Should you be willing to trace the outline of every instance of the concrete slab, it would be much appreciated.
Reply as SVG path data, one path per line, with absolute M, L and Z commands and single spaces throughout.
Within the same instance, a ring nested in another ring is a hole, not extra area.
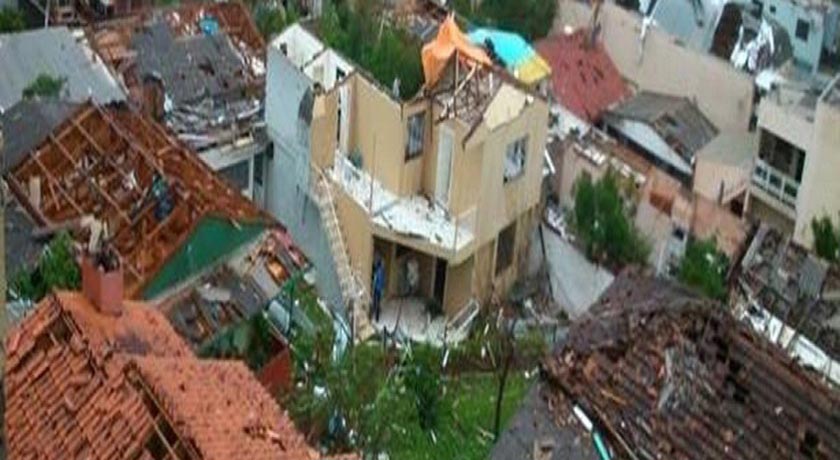
M 560 237 L 542 223 L 548 266 L 555 301 L 568 315 L 573 320 L 584 314 L 588 309 L 612 283 L 614 276 L 607 270 L 588 261 L 584 255 L 574 246 Z M 539 248 L 539 241 L 535 243 Z

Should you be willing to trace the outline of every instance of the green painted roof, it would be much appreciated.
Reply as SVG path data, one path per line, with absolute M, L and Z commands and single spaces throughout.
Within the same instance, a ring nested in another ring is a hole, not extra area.
M 172 256 L 161 269 L 144 288 L 142 296 L 146 299 L 153 299 L 172 287 L 185 281 L 224 259 L 243 245 L 254 240 L 258 236 L 267 228 L 265 223 L 260 222 L 242 223 L 235 225 L 227 219 L 209 216 L 204 216 L 186 241 Z

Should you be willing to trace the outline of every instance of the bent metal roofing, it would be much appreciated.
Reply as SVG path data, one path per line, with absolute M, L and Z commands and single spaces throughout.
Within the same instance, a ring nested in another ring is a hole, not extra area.
M 90 103 L 82 106 L 55 129 L 50 136 L 7 174 L 7 184 L 39 226 L 61 226 L 90 215 L 107 225 L 112 244 L 125 267 L 128 297 L 136 297 L 157 275 L 190 239 L 199 225 L 209 217 L 225 223 L 234 233 L 245 232 L 254 225 L 274 225 L 273 221 L 250 202 L 220 179 L 195 155 L 167 134 L 159 124 L 125 107 L 103 107 Z M 75 229 L 73 236 L 82 244 L 88 239 L 85 230 Z M 213 263 L 223 254 L 217 254 L 207 259 Z
M 11 332 L 6 342 L 7 358 L 5 373 L 5 426 L 9 458 L 44 459 L 66 458 L 105 459 L 153 459 L 181 460 L 246 458 L 250 459 L 303 460 L 320 458 L 270 396 L 241 362 L 208 360 L 199 361 L 174 331 L 162 314 L 141 303 L 125 302 L 121 316 L 103 315 L 80 293 L 59 292 L 44 299 L 33 313 Z

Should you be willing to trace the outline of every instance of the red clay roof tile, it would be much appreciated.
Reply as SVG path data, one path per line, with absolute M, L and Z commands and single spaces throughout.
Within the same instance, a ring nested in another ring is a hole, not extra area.
M 602 44 L 596 40 L 592 46 L 588 46 L 589 35 L 587 30 L 580 29 L 570 34 L 560 34 L 552 35 L 538 42 L 535 47 L 540 55 L 552 66 L 552 85 L 554 96 L 558 103 L 584 121 L 595 122 L 611 106 L 627 97 L 630 93 L 623 79 Z
M 92 460 L 154 458 L 150 450 L 166 448 L 161 436 L 166 436 L 171 450 L 181 459 L 226 459 L 235 458 L 289 460 L 304 460 L 320 458 L 243 363 L 228 361 L 199 361 L 159 312 L 139 303 L 126 302 L 121 316 L 102 315 L 82 294 L 62 292 L 48 297 L 14 329 L 7 340 L 7 357 L 4 388 L 6 400 L 5 424 L 9 457 L 29 459 L 83 458 Z

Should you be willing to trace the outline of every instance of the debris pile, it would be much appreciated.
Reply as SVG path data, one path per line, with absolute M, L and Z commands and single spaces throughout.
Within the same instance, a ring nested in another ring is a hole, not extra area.
M 839 423 L 840 395 L 793 362 L 780 350 L 756 335 L 716 303 L 698 298 L 686 290 L 665 282 L 625 274 L 617 280 L 588 315 L 571 330 L 565 348 L 546 362 L 547 375 L 554 389 L 576 404 L 592 421 L 595 434 L 601 433 L 620 457 L 643 459 L 667 458 L 671 459 L 716 458 L 743 459 L 788 458 L 838 458 L 840 451 Z

